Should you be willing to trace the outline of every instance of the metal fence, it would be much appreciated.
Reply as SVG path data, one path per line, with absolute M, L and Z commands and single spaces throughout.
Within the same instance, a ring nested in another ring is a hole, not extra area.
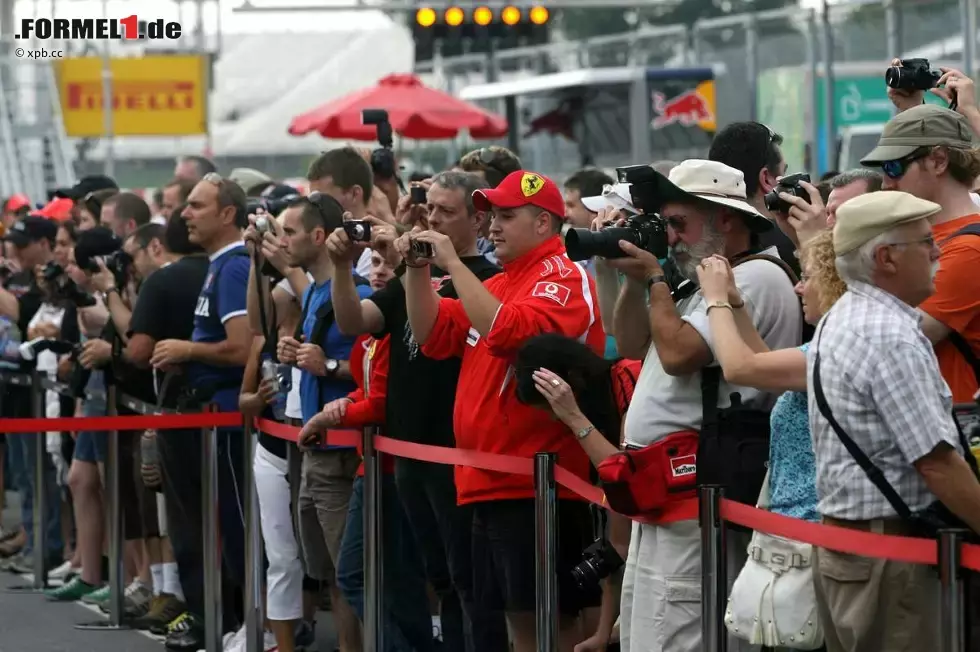
M 921 56 L 950 65 L 976 68 L 975 39 L 964 48 L 966 25 L 971 23 L 976 37 L 975 0 L 875 0 L 866 2 L 832 5 L 825 11 L 793 7 L 699 21 L 693 25 L 642 26 L 629 33 L 496 52 L 490 57 L 482 54 L 432 60 L 418 65 L 418 73 L 430 73 L 432 82 L 453 93 L 472 85 L 587 67 L 642 66 L 673 68 L 710 65 L 716 70 L 716 98 L 719 127 L 734 121 L 756 119 L 778 127 L 781 116 L 802 114 L 804 120 L 791 124 L 784 119 L 790 157 L 803 157 L 804 150 L 822 140 L 833 143 L 840 127 L 886 121 L 891 112 L 880 76 L 891 57 Z M 826 63 L 832 63 L 829 83 Z M 559 168 L 563 162 L 556 157 L 554 164 Z

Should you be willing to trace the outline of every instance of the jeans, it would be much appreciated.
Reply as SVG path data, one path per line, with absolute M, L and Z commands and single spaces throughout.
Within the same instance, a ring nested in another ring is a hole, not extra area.
M 394 479 L 388 475 L 382 478 L 382 579 L 384 602 L 383 626 L 384 652 L 431 652 L 434 648 L 432 625 L 422 563 L 398 497 Z M 364 477 L 356 477 L 354 483 L 337 570 L 338 585 L 351 607 L 363 622 L 364 614 L 364 543 L 363 512 Z
M 495 652 L 509 649 L 509 639 L 503 612 L 489 610 L 478 604 L 473 593 L 472 535 L 473 507 L 457 505 L 453 467 L 403 458 L 395 458 L 395 477 L 399 496 L 425 565 L 426 575 L 439 599 L 443 640 L 448 650 L 471 652 Z
M 32 434 L 8 434 L 6 438 L 10 467 L 15 476 L 15 484 L 21 496 L 21 521 L 27 535 L 27 543 L 23 550 L 24 554 L 30 554 L 34 547 L 33 514 L 33 499 L 34 495 L 36 459 L 40 435 Z M 41 453 L 44 457 L 46 547 L 50 557 L 60 556 L 63 548 L 61 528 L 61 496 L 57 481 L 55 469 L 50 458 L 42 446 Z

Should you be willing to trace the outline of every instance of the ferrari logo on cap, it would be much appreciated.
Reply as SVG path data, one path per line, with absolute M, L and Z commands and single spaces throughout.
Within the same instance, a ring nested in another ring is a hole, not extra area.
M 525 173 L 521 180 L 521 188 L 522 192 L 525 197 L 530 197 L 534 195 L 542 189 L 544 182 L 542 178 L 536 174 L 530 173 Z

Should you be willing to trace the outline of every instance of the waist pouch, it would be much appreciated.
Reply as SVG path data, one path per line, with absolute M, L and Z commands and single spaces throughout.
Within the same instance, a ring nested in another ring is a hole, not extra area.
M 660 510 L 670 503 L 696 496 L 698 446 L 699 434 L 694 431 L 678 431 L 643 448 L 626 450 L 608 457 L 598 465 L 597 470 L 609 506 L 620 514 L 631 516 Z

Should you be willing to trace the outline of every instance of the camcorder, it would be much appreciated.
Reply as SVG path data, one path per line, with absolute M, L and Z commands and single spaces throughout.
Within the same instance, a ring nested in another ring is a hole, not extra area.
M 623 566 L 625 562 L 612 545 L 604 537 L 597 540 L 583 552 L 584 560 L 570 570 L 572 577 L 578 587 L 583 590 L 588 590 L 596 588 L 601 581 Z
M 370 164 L 375 177 L 383 180 L 397 179 L 397 165 L 393 151 L 393 132 L 387 111 L 383 109 L 363 109 L 362 114 L 362 124 L 376 126 L 378 140 L 380 147 L 372 151 Z
M 565 236 L 565 244 L 568 256 L 575 261 L 586 260 L 596 256 L 611 259 L 622 258 L 628 255 L 619 246 L 619 241 L 624 240 L 651 253 L 659 259 L 667 258 L 669 248 L 666 222 L 656 212 L 648 212 L 645 207 L 657 206 L 656 187 L 657 173 L 646 164 L 615 168 L 620 183 L 630 183 L 631 204 L 642 213 L 627 218 L 623 224 L 608 226 L 598 231 L 577 228 L 569 230 Z
M 908 91 L 923 91 L 936 87 L 942 75 L 940 71 L 932 69 L 929 60 L 924 58 L 901 59 L 900 65 L 887 68 L 885 75 L 886 86 L 896 89 Z
M 806 173 L 798 173 L 782 177 L 779 179 L 776 186 L 764 196 L 764 202 L 767 210 L 774 213 L 786 214 L 790 211 L 791 205 L 779 197 L 779 193 L 787 193 L 810 202 L 810 195 L 800 184 L 801 181 L 810 182 L 810 175 Z
M 64 268 L 54 261 L 49 261 L 41 270 L 42 276 L 54 299 L 66 301 L 71 303 L 78 307 L 90 307 L 96 305 L 97 301 L 92 295 L 82 290 L 66 275 Z

